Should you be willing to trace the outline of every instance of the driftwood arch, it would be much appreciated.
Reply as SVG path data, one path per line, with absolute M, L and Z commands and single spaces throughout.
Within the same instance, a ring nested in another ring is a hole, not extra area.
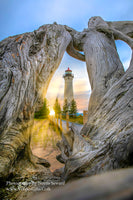
M 132 155 L 133 150 L 132 146 L 133 114 L 133 101 L 132 97 L 133 87 L 133 58 L 128 69 L 125 74 L 121 63 L 118 58 L 117 52 L 114 45 L 114 39 L 120 39 L 126 42 L 133 49 L 133 22 L 106 22 L 99 17 L 95 17 L 90 20 L 88 29 L 80 33 L 67 26 L 59 25 L 55 23 L 51 25 L 44 25 L 37 30 L 31 33 L 25 33 L 20 35 L 7 38 L 0 43 L 0 111 L 0 177 L 2 180 L 7 178 L 10 173 L 22 173 L 22 164 L 24 164 L 25 168 L 40 169 L 48 171 L 49 164 L 46 160 L 41 160 L 32 155 L 30 148 L 30 135 L 34 111 L 37 104 L 38 99 L 41 99 L 42 93 L 46 93 L 47 88 L 52 77 L 59 65 L 65 50 L 72 56 L 83 61 L 85 60 L 87 64 L 88 73 L 90 77 L 92 90 L 92 94 L 89 106 L 89 116 L 88 121 L 79 134 L 73 127 L 70 136 L 63 136 L 62 142 L 57 143 L 62 152 L 58 159 L 65 163 L 65 167 L 59 174 L 68 179 L 76 177 L 88 176 L 112 169 L 133 166 Z M 102 74 L 97 76 L 98 65 L 102 68 L 101 62 L 105 65 Z M 88 142 L 81 136 L 86 134 Z M 79 53 L 79 51 L 84 51 L 85 56 Z M 106 85 L 104 79 L 106 75 Z M 43 168 L 40 164 L 44 164 Z M 106 71 L 106 66 L 109 67 Z

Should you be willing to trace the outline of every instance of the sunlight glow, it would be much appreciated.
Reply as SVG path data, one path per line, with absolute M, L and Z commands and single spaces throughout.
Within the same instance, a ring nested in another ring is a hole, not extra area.
M 50 111 L 50 116 L 54 116 L 55 115 L 55 111 L 53 110 Z

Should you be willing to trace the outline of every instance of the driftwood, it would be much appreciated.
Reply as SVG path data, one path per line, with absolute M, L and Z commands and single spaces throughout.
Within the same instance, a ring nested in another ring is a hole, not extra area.
M 26 168 L 34 168 L 41 167 L 39 163 L 44 166 L 49 167 L 49 165 L 47 161 L 38 159 L 33 156 L 30 149 L 30 140 L 33 122 L 34 112 L 40 105 L 43 101 L 50 81 L 54 73 L 58 67 L 60 63 L 64 53 L 67 47 L 71 41 L 71 36 L 62 25 L 58 25 L 55 23 L 52 25 L 45 25 L 41 27 L 37 30 L 30 33 L 26 33 L 8 38 L 0 42 L 0 179 L 6 179 L 11 173 L 15 173 L 15 169 L 21 176 L 22 166 Z M 74 50 L 77 59 L 80 54 Z M 82 60 L 84 56 L 82 54 L 81 56 Z
M 125 200 L 129 199 L 129 200 L 133 199 L 133 169 L 122 169 L 120 170 L 115 170 L 111 172 L 105 173 L 101 175 L 97 175 L 87 178 L 80 179 L 67 184 L 62 188 L 59 187 L 59 188 L 55 190 L 50 192 L 37 194 L 28 199 L 31 200 L 38 200 L 36 199 L 43 200 L 72 200 L 121 200 Z
M 92 91 L 89 103 L 88 114 L 89 112 L 88 120 L 80 133 L 72 126 L 71 130 L 68 135 L 63 135 L 62 141 L 57 144 L 62 153 L 56 158 L 66 165 L 58 174 L 68 180 L 73 178 L 84 177 L 119 168 L 125 168 L 133 165 L 133 96 L 133 57 L 127 71 L 125 72 L 115 47 L 115 40 L 120 39 L 126 42 L 133 49 L 132 36 L 133 38 L 133 22 L 106 22 L 98 16 L 90 19 L 88 28 L 80 33 L 67 26 L 59 25 L 55 23 L 51 25 L 44 25 L 37 30 L 31 33 L 27 33 L 7 38 L 0 43 L 0 136 L 0 179 L 6 179 L 12 173 L 13 175 L 18 174 L 21 176 L 27 169 L 38 169 L 48 171 L 48 176 L 50 176 L 50 172 L 47 168 L 51 165 L 45 160 L 38 159 L 31 153 L 30 146 L 30 140 L 32 128 L 34 112 L 38 107 L 40 102 L 42 102 L 47 90 L 50 81 L 55 71 L 58 67 L 65 51 L 75 58 L 86 62 Z M 79 52 L 83 51 L 84 55 Z
M 64 176 L 66 180 L 78 177 L 84 177 L 119 168 L 125 168 L 133 165 L 133 144 L 132 146 L 133 140 L 133 56 L 128 69 L 125 73 L 122 64 L 117 53 L 114 41 L 116 39 L 120 39 L 126 42 L 133 49 L 133 42 L 132 38 L 133 26 L 128 27 L 127 31 L 121 26 L 116 26 L 120 23 L 106 23 L 99 17 L 90 18 L 88 29 L 83 31 L 82 33 L 76 33 L 73 29 L 66 27 L 72 36 L 75 49 L 82 51 L 84 51 L 92 92 L 89 103 L 88 113 L 88 120 L 81 131 L 80 136 L 73 127 L 71 133 L 73 138 L 73 144 L 71 145 L 71 152 L 66 150 L 65 151 L 67 138 L 63 138 L 61 142 L 65 146 L 61 148 L 62 153 L 62 157 L 67 156 L 67 160 L 65 157 L 65 167 L 63 173 L 61 172 L 62 176 Z M 69 152 L 70 153 L 66 155 L 65 152 Z M 131 21 L 129 25 L 133 24 Z M 68 150 L 70 147 L 68 144 Z M 125 22 L 119 24 L 121 25 Z

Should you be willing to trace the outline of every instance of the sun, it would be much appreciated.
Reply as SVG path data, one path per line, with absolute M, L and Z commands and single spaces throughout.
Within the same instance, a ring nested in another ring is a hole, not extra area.
M 55 111 L 53 110 L 50 111 L 50 116 L 54 116 L 55 115 Z

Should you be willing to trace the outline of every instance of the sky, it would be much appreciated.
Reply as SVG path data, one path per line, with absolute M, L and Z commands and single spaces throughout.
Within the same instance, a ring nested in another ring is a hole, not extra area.
M 95 16 L 100 16 L 106 21 L 128 21 L 133 20 L 133 0 L 0 0 L 0 41 L 7 37 L 14 35 L 21 34 L 21 33 L 34 31 L 44 24 L 51 24 L 56 21 L 59 24 L 67 25 L 77 30 L 77 31 L 81 31 L 85 28 L 87 28 L 87 24 L 90 17 Z M 72 71 L 74 75 L 73 86 L 74 84 L 74 97 L 77 103 L 78 111 L 87 110 L 89 98 L 91 90 L 86 69 L 85 63 L 70 57 L 66 52 L 59 67 L 53 77 L 50 84 L 47 92 L 47 96 L 51 110 L 54 103 L 56 97 L 58 97 L 62 106 L 63 102 L 64 86 L 64 81 L 62 77 L 66 69 L 69 67 Z M 126 70 L 129 66 L 131 55 L 131 51 L 129 47 L 123 42 L 117 40 L 116 44 L 119 55 L 122 62 Z

